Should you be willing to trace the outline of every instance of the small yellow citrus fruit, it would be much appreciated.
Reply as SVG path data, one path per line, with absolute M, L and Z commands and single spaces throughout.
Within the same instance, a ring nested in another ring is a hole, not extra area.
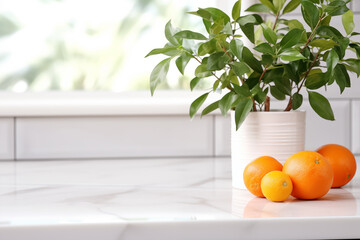
M 291 193 L 293 189 L 293 185 L 291 180 L 289 176 L 283 172 L 281 171 L 271 171 L 264 176 L 261 181 L 261 188 L 262 192 L 267 199 L 274 202 L 280 202 L 284 201 L 288 198 Z

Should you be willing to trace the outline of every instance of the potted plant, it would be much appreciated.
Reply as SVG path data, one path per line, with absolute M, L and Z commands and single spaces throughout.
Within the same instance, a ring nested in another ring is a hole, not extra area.
M 242 188 L 241 175 L 244 166 L 258 154 L 262 155 L 273 154 L 272 149 L 283 158 L 304 149 L 305 113 L 296 111 L 303 103 L 303 94 L 307 94 L 312 109 L 321 117 L 328 120 L 335 120 L 329 101 L 316 90 L 336 83 L 342 92 L 351 86 L 349 71 L 360 75 L 360 45 L 352 39 L 354 35 L 359 35 L 354 30 L 353 12 L 346 5 L 352 0 L 260 0 L 245 10 L 245 14 L 241 14 L 241 0 L 237 0 L 232 8 L 232 18 L 218 8 L 202 8 L 190 13 L 202 18 L 207 34 L 174 28 L 169 20 L 165 27 L 165 35 L 168 41 L 163 48 L 153 49 L 147 56 L 163 54 L 168 57 L 156 65 L 150 76 L 151 95 L 159 83 L 165 80 L 170 62 L 174 59 L 178 69 L 182 75 L 189 61 L 194 60 L 199 64 L 195 71 L 195 76 L 190 83 L 191 90 L 204 78 L 213 77 L 213 87 L 207 92 L 198 97 L 190 106 L 190 116 L 194 117 L 209 95 L 214 92 L 222 92 L 221 98 L 205 107 L 201 113 L 201 117 L 217 109 L 225 116 L 231 111 L 233 126 L 232 146 L 233 186 Z M 287 101 L 286 108 L 273 113 L 282 119 L 286 118 L 287 123 L 275 126 L 280 120 L 271 115 L 270 96 L 278 100 Z M 345 36 L 332 26 L 332 20 L 335 16 L 342 19 Z M 301 8 L 302 17 L 301 21 L 285 17 L 297 8 Z M 271 136 L 266 140 L 257 139 L 265 136 Z M 246 46 L 244 39 L 253 44 Z M 348 57 L 350 51 L 354 52 L 352 57 Z M 289 143 L 295 143 L 292 149 Z M 262 147 L 268 148 L 262 151 Z

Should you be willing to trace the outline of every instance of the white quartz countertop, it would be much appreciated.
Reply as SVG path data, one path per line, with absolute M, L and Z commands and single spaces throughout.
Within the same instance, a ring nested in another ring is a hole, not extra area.
M 44 161 L 14 161 L 0 162 L 0 240 L 7 240 L 84 240 L 213 240 L 254 239 L 331 239 L 360 238 L 360 180 L 359 173 L 349 186 L 332 190 L 322 199 L 310 201 L 302 201 L 291 198 L 284 203 L 274 203 L 261 198 L 256 198 L 246 191 L 232 189 L 230 177 L 230 158 L 201 158 L 169 159 L 158 159 Z

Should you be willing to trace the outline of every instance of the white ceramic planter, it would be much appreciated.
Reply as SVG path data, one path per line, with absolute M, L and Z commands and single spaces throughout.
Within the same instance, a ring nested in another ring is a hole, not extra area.
M 232 112 L 231 137 L 232 180 L 232 184 L 234 188 L 245 189 L 243 178 L 243 171 L 247 164 L 253 160 L 261 156 L 271 156 L 275 158 L 283 164 L 288 157 L 297 152 L 304 150 L 305 140 L 305 112 L 301 111 L 291 111 L 289 112 L 277 111 L 271 112 L 250 112 L 246 119 L 236 132 L 234 117 L 234 112 Z

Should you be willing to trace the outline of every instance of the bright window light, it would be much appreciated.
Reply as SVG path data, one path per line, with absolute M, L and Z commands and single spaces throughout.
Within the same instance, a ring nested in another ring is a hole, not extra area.
M 152 49 L 165 45 L 164 26 L 170 18 L 173 25 L 186 29 L 203 31 L 201 19 L 195 16 L 183 13 L 195 10 L 199 7 L 214 7 L 216 0 L 208 0 L 112 0 L 1 0 L 0 8 L 0 90 L 19 92 L 60 90 L 61 91 L 83 90 L 92 91 L 123 91 L 148 89 L 150 72 L 157 62 L 157 57 L 143 58 Z M 160 87 L 164 89 L 176 89 L 189 88 L 189 83 L 193 69 L 190 67 L 184 77 L 175 70 L 169 72 L 168 81 Z

